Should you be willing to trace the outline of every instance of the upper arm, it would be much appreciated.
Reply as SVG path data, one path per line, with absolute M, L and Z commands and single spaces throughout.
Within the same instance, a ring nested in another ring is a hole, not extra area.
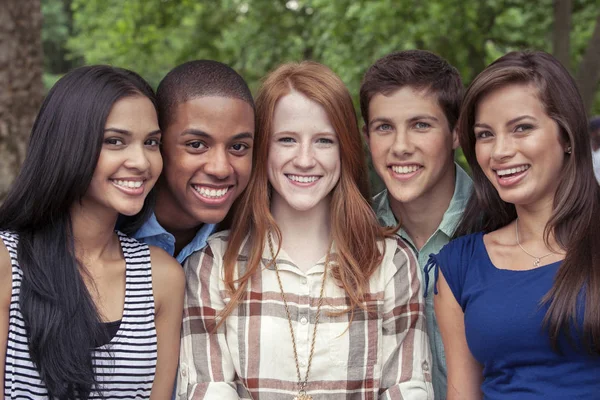
M 482 367 L 472 355 L 468 347 L 466 339 L 463 310 L 455 298 L 442 272 L 440 270 L 437 284 L 438 292 L 434 299 L 435 314 L 440 329 L 445 351 L 448 374 L 448 383 L 447 400 L 469 400 L 482 399 L 481 385 L 483 380 Z
M 156 373 L 151 395 L 151 399 L 165 399 L 171 397 L 177 367 L 183 305 L 183 300 L 185 281 L 183 270 L 180 264 L 174 259 L 161 249 L 151 246 L 152 279 L 155 304 L 155 322 L 157 334 L 158 349 Z
M 425 320 L 425 308 L 419 267 L 414 254 L 403 241 L 392 247 L 395 252 L 392 264 L 382 266 L 390 277 L 385 286 L 383 318 L 383 354 L 382 387 L 385 391 L 379 398 L 399 399 L 403 398 L 418 399 L 433 399 L 433 391 L 431 373 L 431 354 Z M 388 247 L 393 242 L 387 241 Z
M 12 268 L 10 256 L 6 247 L 5 247 L 0 240 L 0 400 L 4 399 L 4 386 L 5 362 L 8 338 L 9 318 L 10 306 L 12 291 Z

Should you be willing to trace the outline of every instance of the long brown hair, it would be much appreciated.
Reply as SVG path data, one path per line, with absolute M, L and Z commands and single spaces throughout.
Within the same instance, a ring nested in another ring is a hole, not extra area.
M 340 179 L 333 191 L 330 212 L 332 238 L 336 245 L 336 263 L 332 263 L 331 269 L 332 275 L 345 290 L 349 301 L 348 310 L 352 312 L 356 307 L 364 308 L 363 302 L 369 290 L 369 279 L 380 263 L 383 256 L 376 243 L 386 236 L 370 206 L 369 179 L 364 148 L 350 94 L 340 78 L 325 66 L 314 62 L 305 62 L 283 64 L 267 76 L 256 98 L 257 122 L 253 160 L 253 171 L 248 187 L 241 200 L 233 221 L 227 249 L 224 256 L 224 279 L 226 287 L 232 294 L 231 300 L 220 317 L 225 318 L 243 297 L 249 280 L 259 268 L 267 232 L 274 232 L 281 244 L 281 233 L 270 211 L 270 186 L 268 180 L 267 163 L 274 111 L 277 101 L 294 90 L 321 105 L 325 110 L 339 140 L 341 167 Z M 236 271 L 239 253 L 246 236 L 250 236 L 244 246 L 250 250 L 245 271 Z M 236 272 L 242 275 L 236 279 Z
M 543 52 L 530 52 L 511 52 L 494 62 L 475 78 L 467 90 L 457 127 L 462 148 L 472 170 L 475 190 L 470 199 L 456 234 L 458 236 L 476 231 L 491 232 L 508 224 L 517 217 L 514 204 L 504 202 L 476 161 L 474 126 L 476 108 L 482 96 L 507 85 L 518 84 L 531 84 L 537 88 L 538 95 L 547 115 L 557 123 L 563 139 L 572 149 L 571 154 L 565 154 L 565 162 L 554 198 L 552 214 L 544 230 L 544 240 L 548 245 L 550 235 L 554 235 L 559 246 L 566 251 L 566 256 L 558 271 L 551 289 L 542 300 L 542 304 L 550 304 L 544 322 L 549 331 L 553 346 L 556 350 L 558 338 L 563 334 L 572 339 L 573 326 L 577 326 L 578 300 L 583 293 L 585 300 L 585 308 L 583 326 L 583 342 L 589 352 L 600 354 L 600 241 L 598 225 L 600 218 L 600 190 L 594 178 L 585 109 L 575 83 L 567 70 L 552 56 Z

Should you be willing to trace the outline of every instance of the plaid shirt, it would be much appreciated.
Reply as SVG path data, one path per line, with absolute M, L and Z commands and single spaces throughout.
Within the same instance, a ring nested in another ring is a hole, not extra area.
M 267 246 L 263 252 L 263 268 L 252 276 L 248 286 L 248 294 L 215 333 L 215 318 L 231 299 L 223 283 L 223 256 L 228 242 L 228 232 L 220 232 L 211 237 L 206 248 L 188 258 L 185 267 L 187 281 L 177 389 L 179 399 L 253 399 L 268 400 L 293 399 L 298 391 L 296 367 L 287 317 L 274 268 L 264 268 L 272 260 Z M 307 389 L 314 400 L 381 399 L 434 399 L 430 370 L 431 356 L 426 330 L 423 295 L 418 267 L 414 253 L 401 238 L 386 239 L 386 250 L 382 264 L 370 279 L 370 294 L 366 305 L 377 312 L 356 311 L 352 323 L 348 324 L 348 314 L 332 315 L 330 311 L 338 311 L 346 306 L 346 293 L 328 274 L 324 292 L 324 297 Z M 301 375 L 303 380 L 306 372 L 324 268 L 325 257 L 304 274 L 281 249 L 279 253 L 277 263 L 288 303 L 295 335 Z M 244 271 L 249 252 L 246 240 L 238 258 L 238 273 Z

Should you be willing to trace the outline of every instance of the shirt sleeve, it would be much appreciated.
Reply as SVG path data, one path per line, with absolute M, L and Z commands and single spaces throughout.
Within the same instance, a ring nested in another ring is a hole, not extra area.
M 186 285 L 181 342 L 180 347 L 180 365 L 177 380 L 177 398 L 181 400 L 212 399 L 235 400 L 239 399 L 236 388 L 236 374 L 233 362 L 227 346 L 225 323 L 216 329 L 217 321 L 216 317 L 224 309 L 225 304 L 221 295 L 222 284 L 221 271 L 222 257 L 213 254 L 214 249 L 210 245 L 189 257 L 184 266 L 186 273 Z
M 391 276 L 387 279 L 384 292 L 383 341 L 382 388 L 378 399 L 398 400 L 402 399 L 421 400 L 434 400 L 431 371 L 431 354 L 426 327 L 425 314 L 425 305 L 421 282 L 421 276 L 415 255 L 403 239 L 397 238 L 395 247 L 393 241 L 387 240 L 386 245 L 395 248 L 392 260 L 384 261 L 393 265 L 382 266 Z
M 463 295 L 464 287 L 469 267 L 472 262 L 472 258 L 476 251 L 478 240 L 481 240 L 482 233 L 478 233 L 465 236 L 458 238 L 445 245 L 438 254 L 431 254 L 428 262 L 425 268 L 427 273 L 428 269 L 435 268 L 435 284 L 437 287 L 437 280 L 439 276 L 439 271 L 441 271 L 445 279 L 457 302 L 461 307 L 464 313 L 466 305 L 466 300 Z M 434 288 L 434 293 L 437 293 L 437 288 Z

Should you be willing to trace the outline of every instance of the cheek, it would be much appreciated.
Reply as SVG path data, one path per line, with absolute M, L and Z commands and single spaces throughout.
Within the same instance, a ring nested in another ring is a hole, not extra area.
M 374 162 L 382 161 L 383 162 L 387 152 L 391 146 L 391 141 L 386 138 L 376 138 L 376 139 L 372 137 L 369 143 L 369 145 L 371 156 Z

